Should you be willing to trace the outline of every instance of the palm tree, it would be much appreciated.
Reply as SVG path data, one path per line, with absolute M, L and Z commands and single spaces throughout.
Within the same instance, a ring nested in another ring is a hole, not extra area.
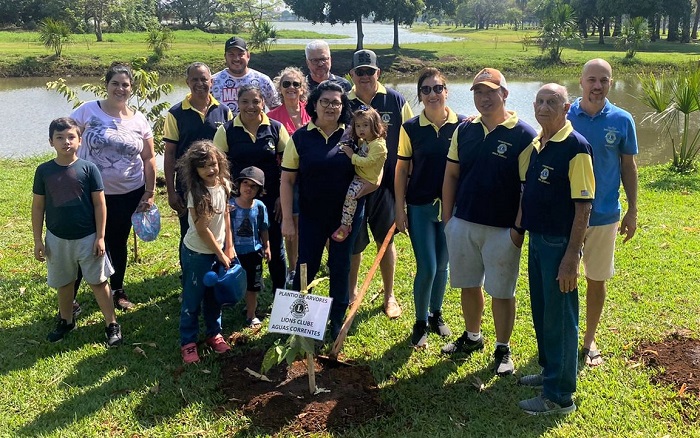
M 628 59 L 632 59 L 638 50 L 643 47 L 646 42 L 649 41 L 650 35 L 647 22 L 644 17 L 633 17 L 633 18 L 626 20 L 623 25 L 620 44 L 626 51 L 625 57 Z
M 65 43 L 68 42 L 71 32 L 70 27 L 64 22 L 59 20 L 55 20 L 51 18 L 46 18 L 40 23 L 39 30 L 39 39 L 46 47 L 54 50 L 56 57 L 60 57 Z
M 578 27 L 575 13 L 572 7 L 561 0 L 551 0 L 543 3 L 539 11 L 542 18 L 542 29 L 539 37 L 541 50 L 548 53 L 549 60 L 556 63 L 561 62 L 561 54 L 565 43 L 576 38 L 578 33 Z
M 663 74 L 658 78 L 652 73 L 646 75 L 642 74 L 638 75 L 643 92 L 640 100 L 654 111 L 643 120 L 648 119 L 663 126 L 664 137 L 670 139 L 672 147 L 673 157 L 672 167 L 681 173 L 696 169 L 695 161 L 700 150 L 700 128 L 697 128 L 697 121 L 691 125 L 692 119 L 700 113 L 700 69 L 683 73 L 673 78 L 666 78 Z M 694 134 L 690 131 L 694 129 Z

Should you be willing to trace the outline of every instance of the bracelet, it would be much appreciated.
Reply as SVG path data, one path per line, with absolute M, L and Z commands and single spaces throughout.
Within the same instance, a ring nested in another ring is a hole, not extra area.
M 513 226 L 512 229 L 516 231 L 520 236 L 524 235 L 526 231 L 525 229 L 521 227 Z

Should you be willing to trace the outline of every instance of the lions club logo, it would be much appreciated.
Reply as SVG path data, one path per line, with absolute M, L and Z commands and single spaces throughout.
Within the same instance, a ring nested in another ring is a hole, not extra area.
M 297 318 L 303 318 L 309 310 L 309 307 L 305 299 L 301 298 L 297 298 L 290 307 L 290 310 L 293 316 Z

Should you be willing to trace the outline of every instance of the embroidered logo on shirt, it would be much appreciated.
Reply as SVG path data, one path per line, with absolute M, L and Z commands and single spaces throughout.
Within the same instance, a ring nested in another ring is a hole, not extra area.
M 543 166 L 543 168 L 540 173 L 538 180 L 543 183 L 548 184 L 550 184 L 549 180 L 548 182 L 547 180 L 550 174 L 550 171 L 554 169 L 548 166 Z
M 390 124 L 391 119 L 391 115 L 388 113 L 383 113 L 381 116 L 382 121 L 386 124 Z
M 496 151 L 491 153 L 492 154 L 502 158 L 507 158 L 506 154 L 508 150 L 508 148 L 513 145 L 507 142 L 500 140 L 497 146 L 496 147 Z
M 584 189 L 583 191 L 582 189 L 580 193 L 581 197 L 590 197 L 590 195 L 589 191 Z
M 607 127 L 609 128 L 605 128 L 606 133 L 605 135 L 605 139 L 608 147 L 609 146 L 614 146 L 617 142 L 619 131 L 613 127 Z

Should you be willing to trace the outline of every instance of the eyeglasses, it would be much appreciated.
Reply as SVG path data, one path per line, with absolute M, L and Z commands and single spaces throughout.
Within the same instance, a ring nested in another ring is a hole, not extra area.
M 433 91 L 436 94 L 440 94 L 446 89 L 446 85 L 439 85 L 439 84 L 431 87 L 426 85 L 420 87 L 421 94 L 428 95 Z
M 281 84 L 283 88 L 288 88 L 291 86 L 292 86 L 297 89 L 298 89 L 301 87 L 301 83 L 297 81 L 292 81 L 284 80 L 286 81 L 282 81 Z
M 329 108 L 336 109 L 343 107 L 341 106 L 343 105 L 341 101 L 333 101 L 324 98 L 319 100 L 318 103 L 324 108 L 331 107 Z
M 372 68 L 356 68 L 354 71 L 356 76 L 360 77 L 365 76 L 373 76 L 376 72 L 376 70 Z
M 314 58 L 308 59 L 308 61 L 314 64 L 318 65 L 327 63 L 331 60 L 330 59 L 329 57 L 325 57 L 321 58 Z

